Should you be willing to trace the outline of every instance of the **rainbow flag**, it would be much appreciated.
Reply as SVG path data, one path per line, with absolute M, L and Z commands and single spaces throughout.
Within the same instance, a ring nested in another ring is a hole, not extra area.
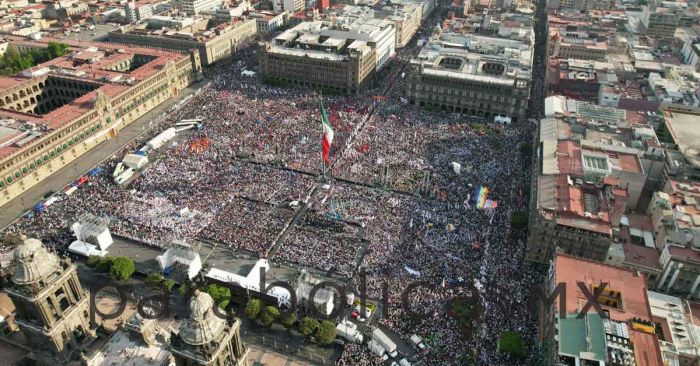
M 487 187 L 481 186 L 480 185 L 476 191 L 476 206 L 478 209 L 482 209 L 485 207 L 488 196 L 491 190 Z

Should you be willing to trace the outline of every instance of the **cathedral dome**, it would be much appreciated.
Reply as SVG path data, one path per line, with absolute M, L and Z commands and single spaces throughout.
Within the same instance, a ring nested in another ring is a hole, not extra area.
M 16 285 L 22 285 L 35 283 L 46 278 L 51 274 L 60 270 L 60 260 L 55 254 L 48 252 L 40 240 L 34 239 L 29 239 L 24 236 L 20 238 L 23 242 L 14 250 L 15 268 L 12 280 Z
M 196 290 L 194 295 L 190 301 L 190 317 L 182 322 L 179 331 L 179 337 L 186 343 L 192 345 L 199 345 L 211 342 L 217 340 L 224 331 L 226 327 L 226 320 L 223 315 L 223 311 L 217 316 L 214 312 L 214 302 L 211 296 L 207 293 L 202 291 Z

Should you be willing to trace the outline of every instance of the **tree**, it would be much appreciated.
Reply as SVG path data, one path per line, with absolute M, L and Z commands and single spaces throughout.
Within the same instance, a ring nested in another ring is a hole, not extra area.
M 291 312 L 285 312 L 287 313 L 282 313 L 279 319 L 280 324 L 287 328 L 292 328 L 292 327 L 296 321 L 296 314 Z
M 522 156 L 527 157 L 531 156 L 533 151 L 532 145 L 528 143 L 521 143 L 520 146 L 520 151 Z
M 163 284 L 164 288 L 169 292 L 171 292 L 172 289 L 176 283 L 177 282 L 171 279 L 167 279 Z
M 106 256 L 101 258 L 100 259 L 97 263 L 96 268 L 97 271 L 102 272 L 109 272 L 112 266 L 113 260 L 114 262 L 114 257 L 110 256 Z
M 227 307 L 231 296 L 231 292 L 228 287 L 222 286 L 213 283 L 208 285 L 204 289 L 205 292 L 209 293 L 214 301 L 217 305 L 223 308 Z
M 68 45 L 56 42 L 49 42 L 46 49 L 34 49 L 20 53 L 13 45 L 9 47 L 0 59 L 0 72 L 4 75 L 13 75 L 21 71 L 54 58 L 65 55 L 69 50 Z
M 674 143 L 673 137 L 672 136 L 665 122 L 659 125 L 656 131 L 657 137 L 661 143 Z
M 260 323 L 264 326 L 269 326 L 279 317 L 280 313 L 279 309 L 273 306 L 266 306 L 260 314 L 259 319 Z
M 522 338 L 517 332 L 511 331 L 505 331 L 500 334 L 498 342 L 498 348 L 500 352 L 508 355 L 514 358 L 519 359 L 524 358 L 525 354 L 525 346 Z
M 299 323 L 299 331 L 306 336 L 310 336 L 311 335 L 316 331 L 319 326 L 319 322 L 316 319 L 306 316 Z
M 188 293 L 189 288 L 190 287 L 186 284 L 184 284 L 179 287 L 178 292 L 181 296 L 183 296 Z
M 528 223 L 528 215 L 524 212 L 521 211 L 517 211 L 512 213 L 511 220 L 511 226 L 516 229 L 523 229 L 527 227 Z
M 90 255 L 92 256 L 89 256 L 86 262 L 86 265 L 91 268 L 95 268 L 99 264 L 102 259 L 100 256 Z
M 56 42 L 49 42 L 44 54 L 48 59 L 51 59 L 65 55 L 68 51 L 69 50 L 68 45 Z
M 146 284 L 153 285 L 157 285 L 164 281 L 164 277 L 159 273 L 150 273 L 146 278 L 145 280 Z
M 336 327 L 334 323 L 325 319 L 321 323 L 316 332 L 316 336 L 315 337 L 319 344 L 323 345 L 327 345 L 332 343 L 336 337 Z
M 109 272 L 111 277 L 115 280 L 128 280 L 132 276 L 135 271 L 135 264 L 132 258 L 124 257 L 124 256 L 120 256 L 113 259 Z
M 250 319 L 256 319 L 260 313 L 262 309 L 262 304 L 261 300 L 257 299 L 250 299 L 246 305 L 246 307 L 244 311 L 245 315 Z

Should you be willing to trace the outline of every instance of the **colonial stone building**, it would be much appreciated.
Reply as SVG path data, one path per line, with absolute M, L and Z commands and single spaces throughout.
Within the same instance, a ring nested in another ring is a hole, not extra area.
M 107 139 L 114 137 L 126 126 L 165 101 L 178 95 L 180 91 L 202 76 L 198 53 L 182 54 L 158 50 L 100 43 L 66 41 L 72 52 L 31 68 L 13 77 L 0 77 L 0 123 L 2 130 L 0 137 L 0 206 L 37 184 L 67 164 Z M 43 48 L 52 39 L 28 41 L 10 36 L 10 43 L 20 49 Z
M 356 94 L 365 84 L 377 67 L 376 42 L 371 40 L 359 40 L 334 29 L 328 24 L 321 22 L 305 22 L 279 35 L 270 42 L 259 43 L 258 56 L 259 71 L 266 80 L 278 82 L 325 88 L 341 93 Z M 392 50 L 394 45 L 392 37 L 391 42 Z
M 76 272 L 76 267 L 67 260 L 63 260 L 48 251 L 39 240 L 19 236 L 21 243 L 14 251 L 15 266 L 10 285 L 4 289 L 12 300 L 16 308 L 15 322 L 25 337 L 30 351 L 28 358 L 36 365 L 64 365 L 80 361 L 82 352 L 86 351 L 96 337 L 96 333 L 90 323 L 89 293 L 82 288 Z
M 178 366 L 210 365 L 215 366 L 247 366 L 247 351 L 240 338 L 240 320 L 229 321 L 225 319 L 224 311 L 219 309 L 218 314 L 215 313 L 215 305 L 211 296 L 205 292 L 196 290 L 190 302 L 190 317 L 182 322 L 178 334 L 171 339 L 171 350 Z
M 532 56 L 532 42 L 464 34 L 441 34 L 438 29 L 436 38 L 431 39 L 418 56 L 411 61 L 407 78 L 407 97 L 409 104 L 418 105 L 428 108 L 481 116 L 491 120 L 495 117 L 507 117 L 514 121 L 524 118 L 528 103 L 530 91 Z
M 108 33 L 110 42 L 147 47 L 157 47 L 186 53 L 193 49 L 198 50 L 202 65 L 209 65 L 233 54 L 252 36 L 257 33 L 256 19 L 236 19 L 229 22 L 217 23 L 210 19 L 204 18 L 184 29 L 163 29 L 159 26 L 156 31 L 145 22 L 136 26 L 126 26 L 117 31 Z

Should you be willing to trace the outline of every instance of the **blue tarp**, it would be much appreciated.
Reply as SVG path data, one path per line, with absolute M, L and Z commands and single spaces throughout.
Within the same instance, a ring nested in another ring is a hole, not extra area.
M 102 172 L 104 170 L 100 167 L 93 168 L 95 169 L 90 170 L 88 174 L 91 176 L 96 176 Z
M 140 151 L 136 151 L 135 154 L 136 155 L 143 156 L 147 156 L 147 153 L 144 151 L 138 150 Z
M 44 212 L 45 210 L 45 208 L 43 202 L 34 206 L 34 211 L 38 213 Z

